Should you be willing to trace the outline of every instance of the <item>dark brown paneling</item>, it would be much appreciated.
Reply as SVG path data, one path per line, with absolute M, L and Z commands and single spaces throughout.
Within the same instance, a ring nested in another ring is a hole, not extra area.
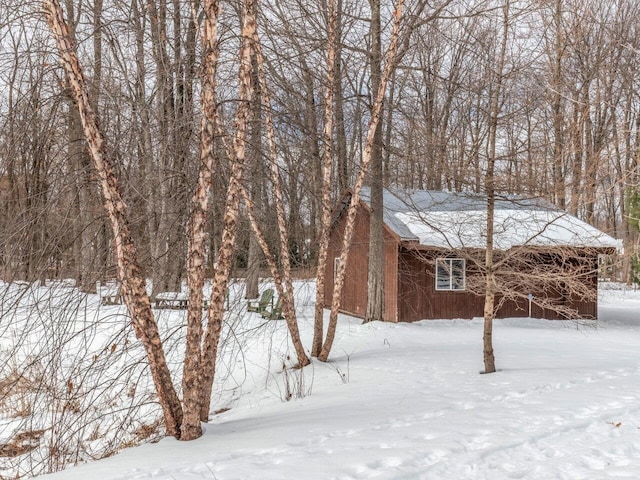
M 369 241 L 369 211 L 362 203 L 358 208 L 354 230 L 353 238 L 350 249 L 340 307 L 341 311 L 363 318 L 366 312 L 367 296 L 368 261 Z M 398 281 L 397 264 L 398 242 L 389 231 L 385 229 L 384 237 L 385 243 L 385 321 L 397 321 L 397 285 Z M 340 254 L 346 219 L 346 210 L 334 225 L 330 237 L 326 274 L 325 293 L 325 307 L 330 307 L 333 298 L 334 276 L 334 261 Z
M 399 321 L 414 321 L 424 319 L 452 319 L 459 318 L 468 319 L 482 314 L 483 308 L 483 301 L 481 297 L 467 291 L 435 291 L 434 264 L 435 254 L 420 256 L 412 252 L 401 249 L 399 257 L 399 293 L 398 297 L 399 311 Z
M 399 274 L 398 303 L 399 321 L 414 321 L 424 319 L 453 319 L 457 318 L 468 319 L 483 316 L 484 299 L 480 289 L 476 288 L 474 292 L 468 290 L 462 291 L 439 291 L 435 290 L 434 265 L 435 258 L 443 254 L 433 251 L 419 253 L 401 248 L 399 256 Z M 527 292 L 521 292 L 525 296 L 529 293 L 539 296 L 546 295 L 559 298 L 569 307 L 578 311 L 582 318 L 597 318 L 597 300 L 585 301 L 567 293 L 561 293 L 541 292 L 535 286 L 531 286 Z M 528 300 L 505 300 L 497 313 L 496 318 L 529 317 Z M 553 310 L 541 308 L 533 303 L 531 316 L 535 318 L 560 319 L 565 317 Z M 589 286 L 595 299 L 597 290 L 597 277 L 595 272 L 583 280 L 584 284 Z M 467 261 L 467 283 L 481 282 L 482 278 L 473 272 L 473 264 Z M 583 259 L 579 261 L 590 261 Z
M 399 277 L 398 268 L 398 259 L 399 245 L 395 240 L 385 237 L 385 321 L 398 322 L 398 281 Z

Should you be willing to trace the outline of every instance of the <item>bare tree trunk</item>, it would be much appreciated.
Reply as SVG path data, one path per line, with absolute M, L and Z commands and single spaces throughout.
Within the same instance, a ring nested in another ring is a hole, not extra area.
M 387 103 L 386 120 L 380 123 L 384 123 L 384 140 L 380 140 L 384 149 L 382 155 L 382 185 L 388 185 L 393 181 L 391 177 L 391 155 L 393 127 L 393 118 L 396 82 L 396 78 L 397 70 L 394 70 L 391 75 L 389 93 Z
M 153 56 L 156 66 L 156 74 L 157 90 L 154 94 L 156 106 L 155 105 L 158 127 L 158 146 L 149 159 L 149 170 L 155 180 L 150 187 L 151 199 L 148 203 L 150 210 L 149 220 L 153 220 L 149 233 L 151 245 L 151 272 L 153 295 L 168 289 L 169 282 L 164 274 L 167 269 L 167 248 L 169 240 L 167 236 L 168 223 L 167 216 L 170 209 L 168 202 L 168 183 L 164 177 L 168 169 L 167 161 L 168 153 L 170 108 L 169 104 L 171 84 L 169 77 L 170 60 L 167 52 L 166 13 L 166 5 L 164 1 L 160 1 L 160 7 L 156 7 L 156 0 L 145 0 L 147 13 L 150 21 L 150 34 Z
M 322 361 L 327 361 L 335 336 L 341 293 L 343 288 L 349 249 L 353 234 L 357 209 L 360 199 L 360 192 L 371 160 L 375 131 L 380 120 L 387 82 L 395 65 L 398 46 L 400 21 L 402 17 L 402 10 L 405 0 L 398 0 L 393 16 L 393 29 L 390 40 L 390 44 L 385 55 L 386 64 L 380 80 L 380 84 L 375 96 L 366 137 L 360 172 L 354 186 L 347 216 L 347 223 L 345 228 L 342 247 L 333 295 L 328 329 L 321 353 L 317 358 Z
M 247 273 L 245 281 L 245 299 L 255 299 L 259 297 L 259 282 L 262 256 L 261 255 L 261 251 L 259 243 L 253 232 L 250 232 L 247 260 Z
M 83 260 L 85 257 L 91 257 L 90 253 L 85 251 L 88 244 L 86 214 L 89 205 L 85 177 L 88 173 L 84 167 L 83 157 L 87 155 L 84 143 L 84 135 L 80 118 L 77 109 L 74 104 L 73 94 L 69 87 L 68 92 L 67 133 L 68 145 L 69 173 L 74 179 L 74 197 L 73 202 L 74 216 L 73 223 L 74 239 L 73 246 L 74 276 L 78 285 L 84 286 L 84 275 L 86 266 Z
M 371 156 L 370 185 L 371 190 L 370 207 L 367 304 L 366 312 L 363 323 L 384 320 L 384 276 L 385 268 L 384 257 L 383 184 L 383 114 L 382 111 L 374 133 Z M 370 63 L 372 82 L 372 91 L 377 93 L 380 84 L 382 54 L 381 37 L 380 0 L 370 0 L 372 14 L 370 31 L 371 39 Z
M 280 259 L 282 266 L 282 286 L 279 291 L 284 315 L 296 354 L 298 362 L 298 366 L 303 367 L 310 363 L 301 341 L 295 310 L 294 292 L 292 281 L 289 248 L 289 236 L 283 197 L 283 192 L 278 163 L 275 128 L 270 108 L 266 108 L 265 119 L 269 149 L 270 170 L 276 209 L 276 214 L 280 239 Z M 271 101 L 266 82 L 266 74 L 260 41 L 256 28 L 254 35 L 254 40 L 258 71 L 258 77 L 265 104 L 270 107 Z
M 584 107 L 581 106 L 579 92 L 575 92 L 573 99 L 573 119 L 571 132 L 573 139 L 572 145 L 573 149 L 572 160 L 572 174 L 571 197 L 569 212 L 577 217 L 580 204 L 582 179 L 582 161 L 584 148 L 583 135 L 583 129 Z
M 262 198 L 262 187 L 263 181 L 262 168 L 260 168 L 260 159 L 262 155 L 262 92 L 261 90 L 256 55 L 254 55 L 252 61 L 252 80 L 254 91 L 254 99 L 252 103 L 252 120 L 250 124 L 251 128 L 248 152 L 248 158 L 249 168 L 252 168 L 252 180 L 250 188 L 253 202 Z M 249 243 L 247 261 L 247 274 L 245 282 L 245 299 L 257 299 L 259 296 L 259 277 L 262 260 L 261 249 L 258 240 L 252 230 L 249 235 Z
M 73 251 L 74 249 L 75 278 L 82 291 L 88 292 L 95 288 L 97 256 L 95 238 L 97 233 L 94 207 L 97 203 L 92 191 L 93 184 L 89 181 L 91 174 L 90 167 L 91 161 L 86 150 L 83 130 L 78 111 L 75 107 L 72 93 L 69 87 L 68 92 L 68 112 L 67 121 L 68 143 L 68 155 L 71 173 L 75 179 L 75 196 L 73 204 L 75 210 Z M 93 108 L 97 111 L 97 97 L 99 93 L 99 76 L 101 68 L 101 51 L 97 43 L 100 33 L 100 9 L 96 13 L 95 8 L 101 8 L 99 0 L 94 4 L 94 8 L 94 47 L 94 76 L 98 76 L 91 85 L 91 99 Z M 79 19 L 75 12 L 74 1 L 66 0 L 65 5 L 71 41 L 76 43 L 75 32 L 76 25 Z
M 494 221 L 494 213 L 495 199 L 493 190 L 489 186 L 489 175 L 493 176 L 493 168 L 489 166 L 487 174 L 487 240 L 485 256 L 485 269 L 486 281 L 484 307 L 483 352 L 483 359 L 485 367 L 484 373 L 492 373 L 496 371 L 494 353 L 492 341 L 493 324 L 495 303 L 495 275 L 493 267 L 493 243 Z
M 336 152 L 338 185 L 340 193 L 345 192 L 349 185 L 350 173 L 348 162 L 347 142 L 344 112 L 344 103 L 342 81 L 342 0 L 337 0 L 336 8 L 335 31 L 335 72 L 333 76 L 334 89 L 336 142 L 335 147 Z
M 99 99 L 102 94 L 102 69 L 103 48 L 102 43 L 103 29 L 102 24 L 103 0 L 94 0 L 93 9 L 93 42 L 94 66 L 93 76 L 91 84 L 91 93 L 90 98 L 93 103 L 94 111 L 98 112 Z M 94 239 L 95 245 L 93 249 L 95 258 L 93 262 L 94 268 L 90 280 L 92 283 L 91 288 L 94 292 L 96 279 L 104 279 L 108 267 L 109 249 L 108 220 L 101 215 L 97 218 L 93 218 L 97 226 L 95 230 Z M 94 216 L 97 216 L 101 210 L 99 195 L 98 191 L 94 190 L 93 182 L 89 181 L 92 191 L 92 212 Z
M 281 275 L 279 268 L 255 216 L 255 211 L 254 204 L 246 190 L 242 188 L 242 192 L 247 209 L 247 213 L 256 239 L 264 255 L 274 281 L 278 295 L 282 300 L 283 315 L 284 315 L 296 353 L 298 361 L 298 367 L 304 367 L 310 363 L 301 342 L 295 312 L 295 305 L 293 302 L 293 294 L 289 295 L 289 291 L 293 292 L 290 286 L 285 287 L 288 283 L 286 275 Z
M 316 98 L 314 78 L 315 74 L 303 58 L 302 63 L 303 75 L 305 90 L 305 113 L 304 120 L 307 133 L 304 140 L 305 144 L 304 148 L 307 153 L 310 176 L 314 180 L 311 188 L 310 209 L 310 230 L 313 236 L 320 235 L 320 228 L 316 223 L 321 213 L 321 209 L 318 205 L 321 201 L 322 162 L 318 131 L 318 122 L 316 108 Z M 294 183 L 292 183 L 290 190 L 293 188 Z
M 176 240 L 176 231 L 179 231 L 179 191 L 177 187 L 178 179 L 173 170 L 181 171 L 179 165 L 184 160 L 180 158 L 179 145 L 175 140 L 176 132 L 176 108 L 174 82 L 174 63 L 169 53 L 170 30 L 167 25 L 167 0 L 147 0 L 146 4 L 150 22 L 151 42 L 154 60 L 156 64 L 157 90 L 155 94 L 159 133 L 159 144 L 155 157 L 158 165 L 152 165 L 157 185 L 152 187 L 152 192 L 156 194 L 151 203 L 155 206 L 153 213 L 155 220 L 150 236 L 152 240 L 152 266 L 153 294 L 169 290 L 179 290 L 179 279 L 174 271 L 174 265 L 180 255 Z M 181 32 L 172 32 L 177 36 Z
M 563 0 L 556 0 L 555 4 L 554 19 L 556 32 L 552 64 L 552 80 L 553 84 L 552 105 L 554 139 L 553 152 L 553 158 L 554 190 L 555 202 L 560 208 L 564 209 L 566 205 L 565 181 L 564 168 L 564 136 L 565 122 L 563 112 L 563 92 L 562 71 L 563 53 L 565 49 L 561 43 L 562 29 L 562 4 Z
M 485 180 L 485 184 L 487 199 L 487 214 L 485 268 L 486 281 L 484 311 L 483 355 L 485 367 L 485 373 L 492 373 L 496 371 L 492 341 L 493 321 L 495 313 L 495 304 L 496 282 L 494 268 L 494 221 L 495 199 L 495 172 L 498 118 L 500 111 L 500 101 L 508 36 L 510 0 L 506 0 L 503 6 L 503 33 L 498 57 L 490 106 L 488 145 L 487 170 Z
M 584 144 L 585 148 L 583 177 L 582 196 L 585 208 L 585 220 L 589 223 L 593 223 L 593 219 L 595 196 L 595 175 L 596 153 L 594 148 L 593 127 L 593 122 L 591 116 L 591 102 L 589 88 L 585 87 L 585 95 L 583 99 L 585 103 L 584 112 Z
M 159 187 L 156 181 L 142 181 L 148 179 L 155 179 L 159 178 L 158 168 L 153 149 L 151 111 L 151 106 L 148 100 L 146 87 L 147 67 L 145 62 L 146 54 L 147 37 L 143 0 L 132 0 L 131 4 L 132 12 L 131 21 L 135 34 L 135 79 L 133 95 L 133 109 L 132 116 L 136 120 L 137 130 L 135 137 L 137 158 L 139 162 L 140 194 L 143 199 L 144 211 L 143 229 L 144 233 L 142 251 L 146 252 L 147 260 L 143 266 L 147 270 L 146 273 L 153 279 L 154 264 L 158 234 L 157 212 L 160 204 L 158 191 Z
M 256 0 L 244 0 L 243 6 L 242 43 L 240 54 L 239 85 L 239 103 L 236 115 L 233 149 L 234 156 L 232 160 L 231 175 L 226 197 L 222 236 L 212 290 L 210 306 L 208 313 L 208 324 L 202 352 L 200 379 L 200 420 L 208 421 L 219 339 L 221 334 L 227 285 L 231 269 L 237 231 L 242 180 L 245 162 L 245 157 L 251 102 L 253 98 L 253 91 L 251 79 L 251 61 L 254 50 L 254 40 L 256 32 L 255 4 Z
M 182 421 L 182 408 L 172 383 L 170 372 L 165 357 L 162 343 L 145 287 L 145 281 L 138 263 L 136 249 L 131 236 L 128 220 L 127 208 L 122 199 L 117 181 L 111 163 L 106 154 L 106 143 L 98 125 L 98 120 L 89 100 L 88 89 L 58 0 L 45 0 L 43 4 L 49 25 L 57 44 L 62 64 L 68 76 L 80 115 L 89 150 L 98 174 L 106 208 L 114 233 L 118 272 L 122 285 L 123 296 L 129 312 L 133 326 L 146 351 L 150 368 L 164 417 L 167 433 L 179 438 Z
M 217 20 L 220 9 L 218 0 L 207 0 L 204 4 L 205 17 L 202 29 L 202 40 L 205 48 L 204 57 L 204 69 L 201 100 L 203 113 L 200 128 L 200 167 L 197 186 L 192 199 L 192 211 L 189 224 L 188 247 L 188 264 L 189 308 L 187 314 L 187 332 L 185 358 L 183 372 L 183 394 L 184 416 L 181 440 L 189 440 L 200 437 L 202 433 L 200 422 L 201 396 L 199 381 L 201 361 L 203 290 L 206 267 L 205 263 L 207 214 L 209 207 L 209 196 L 212 184 L 212 174 L 215 169 L 215 132 L 217 120 L 216 91 L 216 76 L 218 56 L 217 37 Z
M 322 176 L 321 191 L 321 226 L 316 279 L 316 294 L 314 318 L 314 333 L 312 343 L 311 355 L 317 357 L 322 350 L 323 336 L 323 328 L 325 275 L 328 250 L 331 216 L 331 181 L 333 165 L 333 146 L 334 98 L 336 78 L 337 17 L 338 13 L 336 7 L 335 0 L 328 0 L 327 71 L 325 93 L 325 104 L 323 138 Z
M 194 136 L 193 79 L 196 73 L 196 24 L 193 18 L 183 26 L 181 9 L 182 1 L 173 0 L 172 22 L 173 26 L 173 61 L 171 71 L 175 84 L 170 104 L 174 105 L 170 111 L 173 116 L 171 120 L 171 143 L 169 151 L 173 173 L 171 181 L 171 193 L 172 223 L 167 234 L 170 251 L 168 257 L 166 276 L 171 289 L 181 291 L 182 281 L 187 265 L 187 233 L 189 218 L 189 192 L 191 187 L 188 182 L 189 177 L 188 172 L 189 166 L 196 161 L 192 154 L 191 142 Z

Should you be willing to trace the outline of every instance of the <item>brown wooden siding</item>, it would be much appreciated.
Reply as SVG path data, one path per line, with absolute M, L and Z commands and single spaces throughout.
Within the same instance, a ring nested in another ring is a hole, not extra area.
M 369 210 L 362 203 L 358 208 L 353 239 L 350 249 L 347 264 L 347 270 L 340 306 L 340 311 L 362 318 L 366 315 L 367 295 L 368 261 L 369 239 Z M 386 227 L 384 234 L 385 250 L 385 321 L 398 321 L 397 309 L 398 267 L 398 241 Z M 339 257 L 347 215 L 343 214 L 336 223 L 331 231 L 326 271 L 325 294 L 325 307 L 330 307 L 333 297 L 334 275 L 334 259 Z
M 387 321 L 398 322 L 398 263 L 399 243 L 395 241 L 389 236 L 385 234 L 385 319 Z
M 417 252 L 401 248 L 399 255 L 398 321 L 414 321 L 424 319 L 451 319 L 458 318 L 467 319 L 483 316 L 484 297 L 477 283 L 483 280 L 476 271 L 474 274 L 472 262 L 467 262 L 467 284 L 473 284 L 475 279 L 476 286 L 463 291 L 436 291 L 435 286 L 435 258 L 444 255 L 438 251 Z M 528 301 L 524 299 L 518 301 L 506 300 L 496 314 L 496 318 L 529 317 Z M 565 301 L 568 306 L 577 310 L 583 318 L 597 318 L 597 300 L 586 301 L 565 294 Z M 545 309 L 533 304 L 531 314 L 535 318 L 559 319 L 563 317 L 553 310 Z M 597 274 L 594 267 L 594 273 L 583 281 L 592 289 L 595 299 L 597 291 Z M 542 292 L 532 285 L 529 292 L 522 292 L 524 296 L 529 293 L 536 295 L 551 295 L 561 297 L 562 293 Z M 457 256 L 454 252 L 449 256 Z M 590 261 L 596 262 L 595 258 Z
M 435 258 L 435 254 L 429 255 L 428 259 L 419 256 L 414 252 L 401 249 L 399 257 L 399 321 L 414 321 L 424 319 L 440 319 L 471 318 L 478 315 L 474 312 L 483 312 L 483 299 L 467 291 L 435 291 L 434 264 L 430 261 L 425 261 Z

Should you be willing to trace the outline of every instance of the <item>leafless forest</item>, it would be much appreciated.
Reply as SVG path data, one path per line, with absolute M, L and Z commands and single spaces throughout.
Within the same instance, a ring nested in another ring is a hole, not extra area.
M 638 148 L 640 125 L 638 88 L 640 7 L 633 1 L 512 1 L 506 18 L 500 2 L 414 1 L 405 6 L 397 62 L 387 86 L 381 123 L 376 134 L 383 185 L 393 187 L 484 191 L 497 65 L 503 32 L 506 39 L 495 138 L 495 190 L 541 196 L 633 245 L 637 237 L 632 216 L 638 179 Z M 177 287 L 186 277 L 187 231 L 191 197 L 197 184 L 203 68 L 202 9 L 198 2 L 113 2 L 66 1 L 63 6 L 124 197 L 143 269 L 160 292 Z M 0 6 L 0 237 L 0 268 L 4 279 L 74 278 L 87 288 L 116 274 L 111 233 L 65 72 L 59 66 L 58 56 L 40 4 L 3 0 Z M 276 219 L 270 163 L 276 161 L 282 184 L 291 267 L 310 268 L 315 265 L 321 221 L 321 195 L 328 20 L 325 2 L 265 1 L 256 8 L 268 93 L 259 83 L 255 60 L 252 77 L 256 92 L 251 106 L 244 185 L 255 206 L 256 218 L 274 244 Z M 331 86 L 333 114 L 331 200 L 353 184 L 360 168 L 382 50 L 387 46 L 391 29 L 390 3 L 337 1 L 335 75 Z M 239 98 L 237 75 L 241 5 L 223 1 L 218 23 L 217 108 L 226 132 L 232 131 Z M 231 169 L 221 130 L 214 135 L 216 161 L 206 230 L 207 266 L 212 268 L 222 232 L 222 216 Z M 241 215 L 233 265 L 241 269 L 254 265 L 261 253 L 245 215 Z M 272 114 L 277 155 L 271 157 L 263 118 L 267 109 Z M 377 6 L 380 10 L 377 42 L 374 30 Z
M 72 379 L 82 372 L 127 371 L 129 376 L 116 396 L 135 399 L 126 411 L 133 419 L 155 389 L 166 432 L 186 441 L 201 436 L 200 422 L 208 419 L 223 322 L 225 297 L 231 275 L 246 277 L 246 298 L 257 298 L 259 274 L 273 278 L 295 352 L 296 367 L 310 362 L 299 336 L 291 279 L 296 273 L 317 277 L 316 328 L 310 355 L 327 361 L 335 330 L 339 304 L 332 306 L 327 338 L 323 339 L 322 296 L 331 208 L 348 188 L 354 205 L 364 182 L 371 186 L 372 236 L 369 259 L 369 303 L 365 321 L 381 319 L 381 235 L 381 188 L 485 192 L 490 199 L 507 192 L 543 198 L 626 242 L 624 256 L 610 273 L 625 282 L 633 278 L 638 239 L 640 127 L 640 4 L 634 0 L 486 0 L 412 0 L 393 2 L 340 0 L 182 1 L 45 0 L 41 2 L 0 0 L 0 277 L 6 285 L 45 285 L 53 280 L 73 279 L 81 292 L 95 291 L 96 283 L 118 279 L 136 338 L 137 363 L 119 366 L 119 360 L 79 359 L 73 376 L 60 375 L 49 392 L 38 379 L 42 402 L 61 401 L 60 411 L 50 416 L 60 425 L 72 402 L 91 402 Z M 55 340 L 23 370 L 12 364 L 2 399 L 13 398 L 17 385 L 67 370 L 44 370 L 43 358 L 64 363 L 63 345 L 73 341 L 84 299 L 78 296 L 59 324 L 62 344 Z M 161 340 L 162 320 L 149 301 L 157 292 L 178 291 L 187 284 L 190 302 L 185 331 L 179 339 Z M 66 440 L 62 429 L 49 437 L 59 456 L 44 453 L 29 473 L 56 470 L 80 457 L 61 451 L 80 439 Z M 28 339 L 6 325 L 27 319 L 36 330 L 57 316 L 48 311 L 31 317 L 16 313 L 10 295 L 3 335 L 11 333 L 22 348 Z M 167 363 L 177 350 L 185 354 L 181 386 L 173 377 Z M 109 338 L 101 353 L 122 351 L 127 334 L 124 328 Z M 154 386 L 137 390 L 133 378 L 146 368 Z M 74 436 L 92 437 L 93 416 Z M 339 260 L 336 288 L 341 289 L 346 260 Z M 210 299 L 203 298 L 202 288 L 207 277 L 213 282 Z M 85 389 L 97 397 L 111 386 L 95 386 Z M 90 339 L 103 326 L 89 322 Z M 487 273 L 487 292 L 493 293 L 495 280 Z M 127 416 L 118 428 L 136 424 Z M 204 325 L 202 305 L 209 304 Z M 488 316 L 495 300 L 488 296 Z M 95 457 L 113 453 L 105 448 Z M 144 290 L 148 278 L 153 292 Z
M 247 277 L 241 295 L 257 299 L 259 275 L 272 277 L 293 346 L 290 362 L 300 380 L 311 355 L 326 362 L 333 342 L 339 306 L 334 300 L 325 339 L 322 308 L 331 208 L 348 188 L 354 206 L 363 183 L 371 187 L 372 227 L 366 321 L 382 318 L 381 288 L 381 189 L 433 189 L 486 193 L 489 199 L 510 192 L 544 199 L 625 241 L 625 255 L 610 273 L 625 282 L 633 278 L 638 239 L 640 127 L 640 4 L 634 0 L 486 0 L 412 0 L 394 2 L 338 0 L 139 1 L 86 0 L 0 1 L 0 250 L 2 369 L 0 406 L 22 422 L 0 452 L 2 458 L 29 456 L 11 467 L 14 476 L 57 470 L 77 461 L 105 456 L 163 431 L 183 440 L 197 439 L 212 410 L 212 391 L 217 359 L 238 337 L 225 334 L 242 316 L 224 306 L 231 276 Z M 300 344 L 292 284 L 295 273 L 316 277 L 315 330 L 312 348 Z M 158 292 L 180 291 L 185 283 L 190 297 L 184 325 L 171 326 L 150 301 Z M 86 293 L 117 278 L 128 316 L 92 312 Z M 495 306 L 492 256 L 485 261 L 488 322 Z M 336 293 L 341 288 L 347 261 L 337 262 Z M 209 299 L 202 294 L 206 279 L 212 283 Z

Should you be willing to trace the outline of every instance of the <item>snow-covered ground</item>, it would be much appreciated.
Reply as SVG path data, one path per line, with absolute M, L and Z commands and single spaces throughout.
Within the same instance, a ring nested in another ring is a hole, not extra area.
M 316 362 L 302 371 L 282 370 L 287 344 L 285 323 L 277 320 L 263 325 L 255 313 L 244 319 L 256 327 L 252 336 L 243 342 L 242 355 L 235 355 L 222 363 L 227 371 L 213 407 L 230 409 L 211 417 L 204 436 L 195 442 L 179 442 L 171 438 L 124 451 L 112 457 L 43 477 L 49 480 L 98 479 L 102 480 L 277 479 L 536 479 L 585 479 L 640 478 L 640 293 L 612 286 L 601 292 L 598 324 L 521 319 L 495 321 L 494 344 L 499 373 L 482 376 L 482 323 L 478 318 L 470 321 L 424 321 L 411 324 L 376 323 L 363 325 L 357 319 L 341 317 L 330 364 Z M 299 284 L 298 305 L 305 346 L 311 343 L 313 284 Z M 284 401 L 289 391 L 295 398 Z

